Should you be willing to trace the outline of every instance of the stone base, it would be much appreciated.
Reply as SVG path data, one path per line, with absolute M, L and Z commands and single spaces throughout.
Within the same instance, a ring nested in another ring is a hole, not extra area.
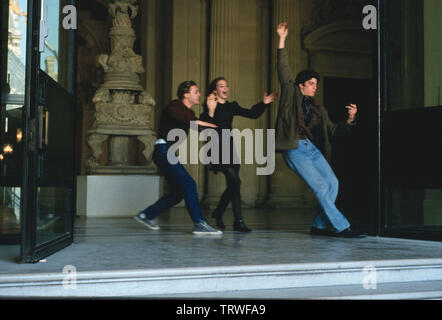
M 160 176 L 154 175 L 109 176 L 77 176 L 77 215 L 91 217 L 132 217 L 141 210 L 152 204 L 159 199 L 162 194 L 162 188 L 163 180 Z

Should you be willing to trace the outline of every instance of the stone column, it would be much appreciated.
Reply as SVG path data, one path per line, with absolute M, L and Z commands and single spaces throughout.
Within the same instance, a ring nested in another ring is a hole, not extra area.
M 230 89 L 229 95 L 233 97 L 237 86 L 238 70 L 238 58 L 239 54 L 238 50 L 239 40 L 238 33 L 239 5 L 237 0 L 211 0 L 211 6 L 210 47 L 209 82 L 217 77 L 221 76 L 227 79 Z M 218 202 L 222 193 L 226 187 L 224 175 L 220 174 L 215 175 L 208 170 L 207 185 L 207 192 L 203 203 L 213 208 Z
M 279 39 L 276 31 L 277 25 L 281 22 L 288 22 L 289 34 L 286 44 L 290 59 L 290 65 L 294 78 L 303 67 L 303 63 L 301 47 L 301 11 L 300 0 L 273 0 L 273 25 L 271 26 L 274 37 L 272 43 L 272 50 L 273 54 L 272 61 L 273 66 L 272 71 L 272 89 L 277 92 L 281 91 L 277 76 L 276 65 L 276 55 Z M 306 205 L 303 194 L 305 193 L 306 185 L 298 176 L 289 169 L 284 160 L 281 153 L 277 153 L 275 161 L 276 165 L 275 173 L 269 177 L 269 193 L 266 205 L 272 207 L 282 207 L 301 206 Z M 271 109 L 271 126 L 274 127 L 277 115 L 279 103 L 278 97 L 274 103 L 275 107 Z

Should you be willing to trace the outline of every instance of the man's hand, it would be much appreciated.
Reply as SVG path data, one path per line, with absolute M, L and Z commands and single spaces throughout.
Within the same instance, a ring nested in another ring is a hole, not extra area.
M 286 22 L 283 22 L 279 24 L 277 28 L 277 32 L 279 36 L 279 48 L 284 48 L 285 46 L 285 41 L 288 35 L 288 31 L 287 24 Z
M 350 105 L 345 107 L 348 109 L 348 114 L 349 116 L 347 122 L 348 123 L 354 122 L 357 111 L 357 105 L 355 104 L 350 104 Z
M 215 94 L 213 93 L 207 97 L 207 103 L 209 116 L 212 117 L 214 116 L 215 110 L 217 106 L 217 98 Z
M 199 120 L 197 120 L 197 124 L 198 126 L 207 127 L 214 128 L 218 128 L 218 126 L 214 124 L 207 122 Z
M 265 104 L 269 104 L 273 102 L 276 96 L 275 93 L 270 93 L 272 94 L 268 95 L 265 93 L 264 94 L 263 103 Z

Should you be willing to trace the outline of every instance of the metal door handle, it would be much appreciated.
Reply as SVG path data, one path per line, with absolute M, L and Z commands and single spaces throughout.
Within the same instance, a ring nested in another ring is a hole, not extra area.
M 44 131 L 45 132 L 44 137 L 44 142 L 45 146 L 48 146 L 49 140 L 49 111 L 47 110 L 45 110 L 44 115 L 45 120 Z
M 38 107 L 39 121 L 39 149 L 43 149 L 43 148 L 48 146 L 48 142 L 49 142 L 48 138 L 49 134 L 49 111 L 44 109 L 44 105 L 39 105 Z

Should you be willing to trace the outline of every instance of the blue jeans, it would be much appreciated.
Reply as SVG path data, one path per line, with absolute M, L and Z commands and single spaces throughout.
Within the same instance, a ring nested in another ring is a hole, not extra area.
M 184 199 L 190 216 L 194 223 L 204 222 L 198 199 L 197 187 L 195 182 L 185 169 L 180 163 L 172 164 L 167 160 L 168 144 L 156 144 L 153 155 L 153 160 L 154 162 L 165 176 L 170 188 L 169 193 L 160 198 L 157 202 L 142 211 L 142 212 L 146 213 L 148 219 L 154 219 L 161 213 L 169 209 L 177 204 Z
M 303 179 L 311 189 L 316 197 L 322 209 L 314 218 L 312 226 L 321 229 L 329 228 L 329 224 L 336 232 L 340 232 L 350 227 L 349 223 L 342 213 L 336 207 L 335 203 L 338 193 L 338 181 L 333 171 L 327 161 L 322 154 L 313 144 L 308 138 L 304 140 L 299 140 L 298 148 L 284 151 L 283 155 L 285 160 L 289 167 Z

